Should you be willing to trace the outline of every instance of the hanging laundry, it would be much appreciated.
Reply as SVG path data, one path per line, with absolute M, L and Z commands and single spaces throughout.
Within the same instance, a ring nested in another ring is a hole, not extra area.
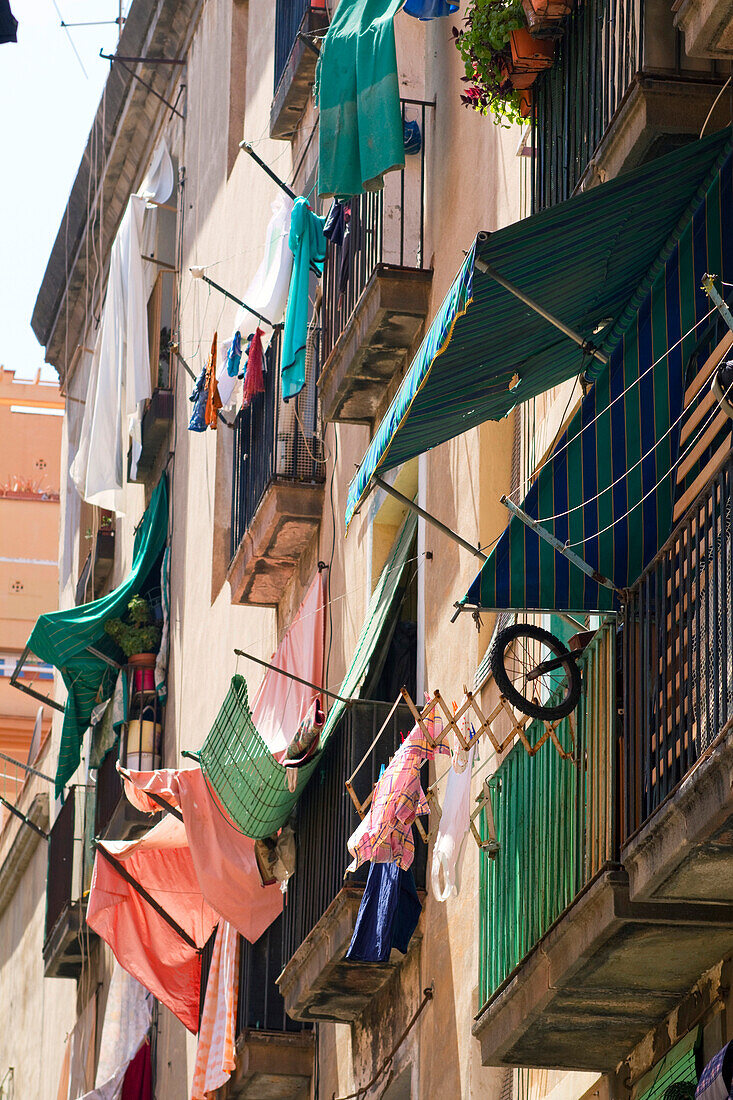
M 264 364 L 262 338 L 264 334 L 263 330 L 258 327 L 249 339 L 246 366 L 244 376 L 242 407 L 247 407 L 251 402 L 254 396 L 265 391 L 264 378 Z
M 0 0 L 0 43 L 17 43 L 17 32 L 18 22 L 14 17 L 10 7 L 9 0 Z
M 407 120 L 404 122 L 403 139 L 404 149 L 406 154 L 411 156 L 418 155 L 422 148 L 422 137 L 419 125 L 416 120 Z
M 287 303 L 293 264 L 293 254 L 288 242 L 293 201 L 282 192 L 271 205 L 272 214 L 266 233 L 263 259 L 255 275 L 242 296 L 243 301 L 275 325 L 282 323 Z M 235 319 L 235 330 L 249 331 L 259 320 L 248 308 L 240 307 Z
M 222 920 L 217 928 L 199 1031 L 191 1094 L 191 1100 L 211 1100 L 218 1089 L 225 1085 L 236 1066 L 235 1054 L 237 1001 L 239 978 L 239 936 L 232 926 Z
M 173 184 L 173 170 L 165 143 L 160 144 L 143 187 L 131 197 L 111 249 L 109 274 L 103 310 L 91 364 L 78 450 L 70 469 L 71 476 L 81 496 L 90 503 L 119 512 L 124 508 L 125 467 L 129 445 L 131 452 L 130 477 L 135 477 L 142 445 L 141 426 L 144 403 L 152 394 L 147 310 L 148 300 L 156 276 L 155 265 L 144 262 L 142 257 L 154 251 L 157 208 L 149 206 L 149 201 L 166 202 Z
M 324 235 L 333 245 L 342 246 L 344 238 L 345 225 L 344 212 L 346 207 L 345 203 L 338 199 L 334 199 L 326 217 L 323 230 Z
M 161 638 L 156 659 L 154 677 L 157 696 L 161 703 L 165 704 L 167 697 L 167 676 L 169 649 L 169 622 L 170 600 L 170 547 L 168 544 L 164 552 L 160 574 L 161 592 L 162 622 Z
M 119 1100 L 153 1100 L 152 1081 L 152 1064 L 151 1049 L 149 1041 L 145 1041 L 140 1048 L 128 1067 L 125 1076 Z
M 453 15 L 459 8 L 459 3 L 454 0 L 407 0 L 402 10 L 407 14 L 424 21 Z
M 206 369 L 205 387 L 207 395 L 205 413 L 205 419 L 207 426 L 214 430 L 218 427 L 218 413 L 222 406 L 217 383 L 217 335 L 215 332 Z
M 153 998 L 141 984 L 113 960 L 112 975 L 104 1011 L 95 1088 L 84 1096 L 82 1100 L 116 1100 L 120 1097 L 129 1068 L 144 1045 L 151 1024 Z
M 370 864 L 369 873 L 357 916 L 351 942 L 345 957 L 349 961 L 383 963 L 389 961 L 390 951 L 394 948 L 405 954 L 418 923 L 422 907 L 416 889 L 412 871 L 403 869 L 396 863 L 375 863 Z
M 296 855 L 295 836 L 293 828 L 287 823 L 275 836 L 255 840 L 254 847 L 257 864 L 263 886 L 268 886 L 280 883 L 283 894 L 289 879 L 294 872 Z
M 345 197 L 383 188 L 383 173 L 404 167 L 403 127 L 399 95 L 394 18 L 404 0 L 340 0 L 323 43 L 317 65 L 316 92 L 319 109 L 319 194 Z
M 325 723 L 325 714 L 322 708 L 320 698 L 316 698 L 303 719 L 293 739 L 288 746 L 282 762 L 286 768 L 297 768 L 303 766 L 317 751 L 321 732 Z
M 240 365 L 242 354 L 241 335 L 239 331 L 236 331 L 233 337 L 227 353 L 226 361 L 227 373 L 229 377 L 234 378 L 239 376 Z
M 470 825 L 470 810 L 471 766 L 473 759 L 474 747 L 469 752 L 468 765 L 458 770 L 452 766 L 449 772 L 441 819 L 433 850 L 431 874 L 431 887 L 436 900 L 446 902 L 450 896 L 458 893 L 458 864 Z
M 188 431 L 201 432 L 205 432 L 207 427 L 206 418 L 206 407 L 208 394 L 206 387 L 207 368 L 205 365 L 198 378 L 194 389 L 189 398 L 194 406 L 188 426 Z
M 223 409 L 229 407 L 233 404 L 234 395 L 241 372 L 241 337 L 237 331 L 233 338 L 219 343 L 217 374 L 217 384 Z M 232 353 L 235 348 L 235 341 L 239 346 L 239 350 Z M 230 375 L 230 368 L 234 370 L 234 374 Z
M 367 815 L 346 843 L 354 859 L 347 870 L 354 871 L 363 863 L 368 861 L 384 863 L 393 862 L 404 869 L 411 867 L 415 852 L 412 828 L 415 817 L 429 813 L 429 806 L 420 782 L 420 767 L 425 760 L 433 758 L 435 752 L 449 754 L 450 750 L 445 742 L 439 741 L 434 749 L 429 745 L 419 726 L 415 726 L 402 744 L 375 786 Z
M 293 254 L 293 266 L 287 303 L 281 361 L 282 396 L 286 401 L 298 394 L 302 388 L 305 380 L 305 357 L 309 307 L 309 282 L 311 273 L 321 277 L 326 256 L 327 244 L 323 232 L 324 218 L 316 215 L 311 211 L 305 198 L 299 197 L 292 209 L 289 238 L 289 246 Z
M 327 216 L 324 228 L 324 234 L 331 243 L 341 248 L 341 256 L 339 269 L 338 284 L 339 295 L 344 293 L 348 284 L 351 265 L 350 261 L 352 246 L 354 241 L 352 211 L 351 203 L 334 200 Z

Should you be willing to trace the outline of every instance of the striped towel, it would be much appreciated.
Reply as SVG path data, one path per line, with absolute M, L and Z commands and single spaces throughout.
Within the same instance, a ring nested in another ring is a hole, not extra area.
M 212 1100 L 216 1090 L 226 1083 L 235 1067 L 236 1018 L 239 960 L 239 935 L 234 927 L 222 920 L 218 925 L 208 980 L 205 1001 L 199 1031 L 197 1053 L 194 1069 L 191 1100 Z

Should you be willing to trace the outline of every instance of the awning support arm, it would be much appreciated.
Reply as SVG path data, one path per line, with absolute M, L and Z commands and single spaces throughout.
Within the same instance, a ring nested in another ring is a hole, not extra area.
M 170 813 L 182 822 L 184 821 L 183 814 L 178 808 L 173 806 L 158 794 L 148 790 L 140 792 L 150 799 L 158 805 L 165 811 Z M 122 767 L 118 765 L 118 772 L 123 779 L 130 780 L 130 773 L 128 769 Z
M 617 596 L 621 597 L 621 592 L 613 582 L 591 567 L 580 557 L 562 543 L 544 527 L 511 501 L 507 496 L 503 494 L 501 501 L 509 511 L 534 531 L 541 538 L 550 544 L 554 549 L 597 583 L 613 591 Z
M 28 657 L 30 650 L 26 645 L 18 660 L 9 682 L 11 686 L 63 713 L 65 712 L 65 706 L 45 695 L 23 684 L 17 682 L 23 666 Z
M 208 285 L 215 289 L 227 298 L 245 309 L 267 325 L 273 328 L 277 327 L 268 319 L 251 307 L 204 274 L 204 268 L 200 267 L 191 267 L 189 270 L 194 278 L 200 279 Z
M 501 275 L 491 266 L 477 257 L 474 261 L 474 266 L 480 272 L 492 278 L 500 285 L 574 342 L 585 352 L 605 364 L 609 363 L 608 357 L 580 335 Z M 488 235 L 479 233 L 478 239 L 488 239 Z
M 97 842 L 96 849 L 102 856 L 117 872 L 124 881 L 128 883 L 175 932 L 183 939 L 185 943 L 196 951 L 200 950 L 195 942 L 166 911 L 126 869 L 122 864 L 106 850 L 102 844 Z
M 463 538 L 444 524 L 431 514 L 390 485 L 378 475 L 374 474 L 371 479 L 373 483 L 423 519 L 434 526 L 449 538 L 484 562 L 489 558 L 480 548 L 475 546 Z
M 99 650 L 92 646 L 87 646 L 86 651 L 95 657 L 101 660 L 113 668 L 120 670 L 124 667 L 116 661 Z
M 53 783 L 55 780 L 29 765 L 18 760 L 0 751 L 0 759 L 10 763 L 17 767 L 46 781 Z
M 705 274 L 702 281 L 702 287 L 708 295 L 720 313 L 729 328 L 733 332 L 733 316 L 725 302 L 714 286 L 714 280 L 715 276 L 709 274 Z
M 319 693 L 342 702 L 349 706 L 355 701 L 354 700 L 343 697 L 326 689 L 278 667 L 271 663 L 239 649 L 235 649 L 234 652 L 237 656 L 241 656 L 266 668 L 289 678 Z
M 282 190 L 295 202 L 297 196 L 293 190 L 281 179 L 275 173 L 255 152 L 250 143 L 244 140 L 239 143 L 239 147 L 245 151 L 265 172 L 278 186 Z
M 15 806 L 2 796 L 0 796 L 0 803 L 4 806 L 24 824 L 33 830 L 45 840 L 49 840 L 49 834 L 32 821 Z

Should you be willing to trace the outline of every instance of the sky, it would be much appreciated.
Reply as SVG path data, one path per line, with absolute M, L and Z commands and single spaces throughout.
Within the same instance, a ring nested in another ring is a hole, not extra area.
M 114 53 L 118 32 L 116 24 L 61 29 L 61 18 L 68 23 L 115 20 L 118 14 L 118 0 L 56 0 L 56 8 L 52 0 L 11 0 L 11 7 L 18 22 L 18 42 L 0 45 L 0 226 L 0 364 L 22 377 L 32 378 L 41 367 L 43 379 L 56 379 L 55 371 L 44 364 L 44 351 L 29 327 L 34 304 L 108 73 L 110 64 L 99 57 L 100 49 Z M 81 59 L 76 58 L 69 36 Z

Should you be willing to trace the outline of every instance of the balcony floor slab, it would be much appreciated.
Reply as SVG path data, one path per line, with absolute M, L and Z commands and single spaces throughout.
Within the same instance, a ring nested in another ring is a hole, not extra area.
M 480 1040 L 483 1065 L 503 1065 L 611 1072 L 658 1022 L 666 1016 L 701 976 L 730 950 L 733 905 L 629 901 L 628 878 L 622 870 L 605 870 L 586 889 L 487 1003 L 476 1019 L 472 1032 Z
M 276 606 L 302 555 L 319 525 L 323 505 L 324 485 L 319 483 L 299 483 L 276 479 L 271 481 L 231 562 L 226 579 L 231 584 L 231 602 L 264 606 Z
M 357 303 L 353 313 L 324 364 L 318 383 L 324 419 L 330 421 L 371 423 L 381 414 L 403 372 L 407 358 L 423 328 L 429 309 L 432 271 L 379 264 L 375 269 Z
M 238 1037 L 236 1047 L 237 1066 L 227 1090 L 227 1100 L 295 1100 L 308 1095 L 308 1088 L 313 1074 L 315 1043 L 313 1032 L 281 1033 L 247 1030 Z
M 733 60 L 733 0 L 676 0 L 672 7 L 675 17 L 675 27 L 684 33 L 686 53 L 691 56 Z

